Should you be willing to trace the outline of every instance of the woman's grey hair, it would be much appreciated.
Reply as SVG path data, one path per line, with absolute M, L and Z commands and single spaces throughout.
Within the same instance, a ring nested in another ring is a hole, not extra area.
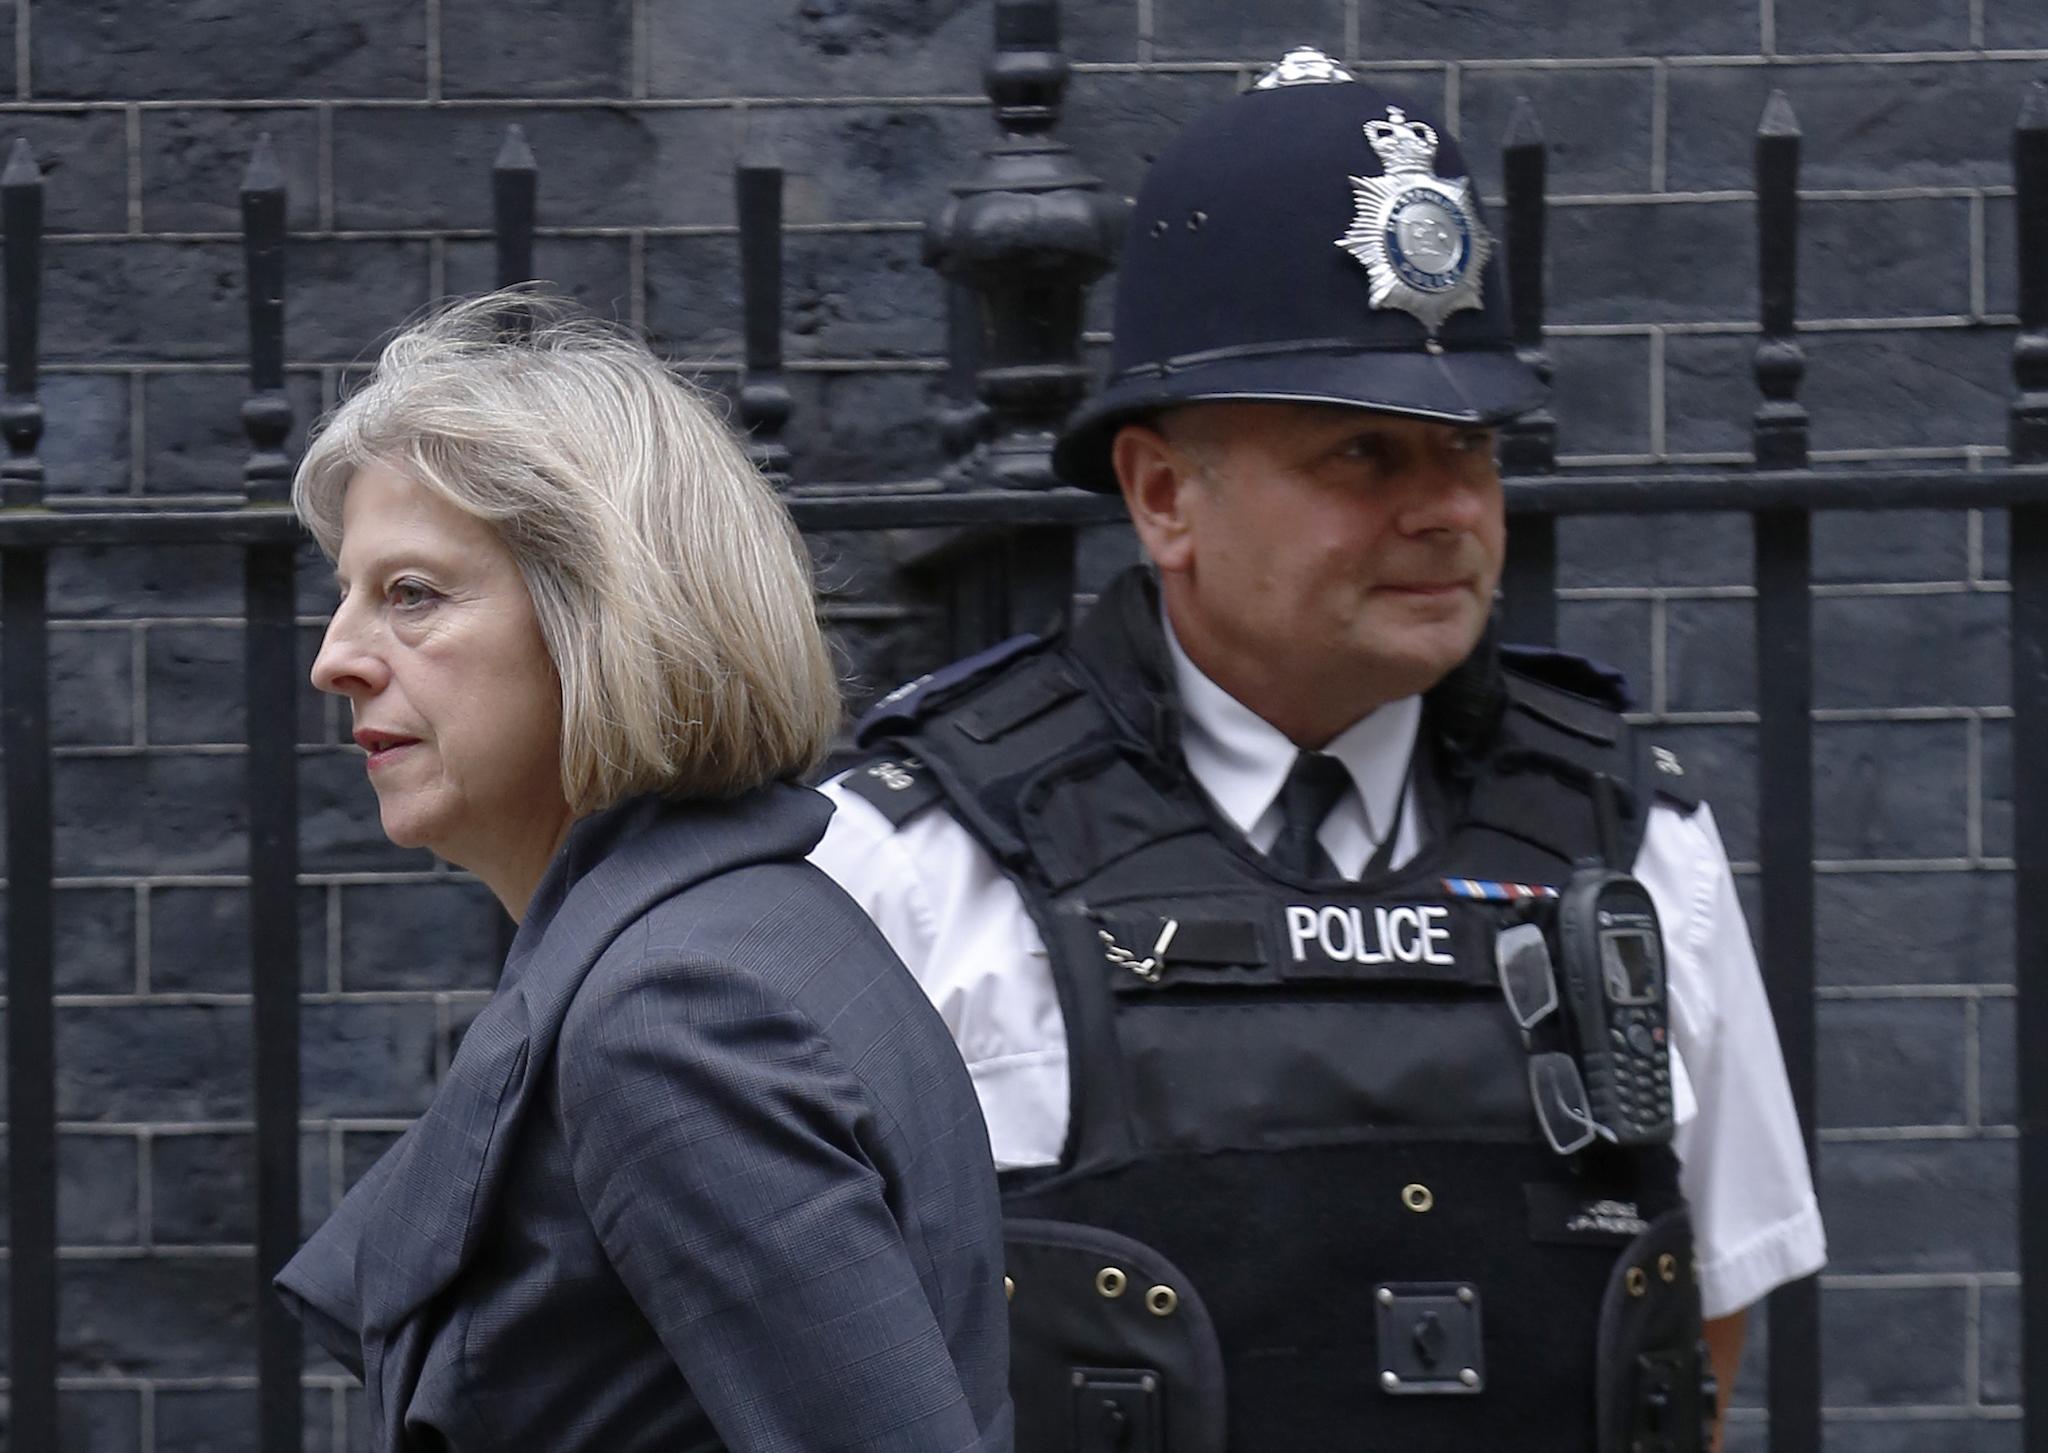
M 373 376 L 324 420 L 294 479 L 293 506 L 330 558 L 340 550 L 344 493 L 358 469 L 385 466 L 493 527 L 519 566 L 561 685 L 561 779 L 571 809 L 588 814 L 640 792 L 718 798 L 807 771 L 820 759 L 842 717 L 837 684 L 814 610 L 809 558 L 783 506 L 702 394 L 672 374 L 643 344 L 558 297 L 521 288 L 463 301 L 410 326 L 385 348 Z

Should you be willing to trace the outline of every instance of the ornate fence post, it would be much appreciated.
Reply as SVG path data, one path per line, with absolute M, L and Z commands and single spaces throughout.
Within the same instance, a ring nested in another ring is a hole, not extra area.
M 2016 926 L 2015 936 L 2020 1144 L 2021 1373 L 2024 1414 L 2023 1446 L 2039 1446 L 2048 1427 L 2048 1052 L 2048 845 L 2048 479 L 2042 480 L 2029 503 L 2010 510 L 2010 546 Z M 2010 413 L 2009 447 L 2013 465 L 2048 466 L 2048 85 L 2036 80 L 2024 100 L 2014 138 L 2020 331 L 2012 360 L 2017 392 Z
M 1759 793 L 1761 808 L 1762 920 L 1768 991 L 1810 1160 L 1815 1155 L 1815 1060 L 1811 621 L 1811 516 L 1805 507 L 1758 510 L 1753 516 L 1757 601 L 1755 623 L 1760 704 Z M 1808 415 L 1796 394 L 1806 364 L 1796 333 L 1797 185 L 1802 135 L 1786 96 L 1773 91 L 1761 120 L 1756 143 L 1762 338 L 1753 365 L 1762 398 L 1753 422 L 1754 459 L 1759 470 L 1797 470 L 1808 464 Z M 1779 1453 L 1812 1453 L 1820 1443 L 1819 1288 L 1811 1276 L 1771 1294 L 1768 1387 L 1771 1447 Z
M 1049 458 L 1055 430 L 1087 388 L 1088 370 L 1080 352 L 1085 289 L 1110 267 L 1120 230 L 1122 209 L 1048 132 L 1057 122 L 1069 66 L 1058 46 L 1058 6 L 1051 0 L 996 0 L 996 51 L 986 70 L 987 89 L 1005 138 L 986 152 L 978 174 L 954 188 L 954 195 L 928 224 L 924 256 L 944 277 L 967 284 L 976 297 L 982 345 L 976 388 L 990 411 L 990 439 L 969 456 L 963 478 L 972 487 L 1041 489 L 1056 486 Z
M 780 489 L 790 484 L 791 455 L 781 435 L 792 410 L 791 396 L 782 376 L 783 238 L 782 234 L 783 170 L 777 165 L 745 164 L 736 173 L 744 317 L 745 367 L 738 399 L 739 416 L 748 436 L 748 452 L 756 467 Z
M 1504 141 L 1505 259 L 1515 344 L 1519 355 L 1547 386 L 1555 372 L 1543 344 L 1547 148 L 1532 106 L 1525 96 L 1517 100 Z M 1517 640 L 1549 645 L 1556 641 L 1556 518 L 1549 514 L 1530 514 L 1515 520 L 1503 583 L 1506 623 Z M 1499 447 L 1502 472 L 1509 476 L 1546 475 L 1555 471 L 1556 420 L 1546 404 L 1503 428 Z
M 534 278 L 533 250 L 537 192 L 537 164 L 520 125 L 508 125 L 506 135 L 493 167 L 493 194 L 496 249 L 496 285 L 505 288 Z
M 269 1288 L 299 1241 L 299 956 L 296 907 L 298 847 L 294 542 L 253 543 L 245 548 L 245 691 L 248 743 L 249 853 L 257 1210 L 255 1284 L 260 1445 L 269 1449 L 298 1448 L 302 1424 L 302 1341 L 299 1325 Z M 284 390 L 285 183 L 267 134 L 260 139 L 241 186 L 241 201 L 248 294 L 251 392 L 241 416 L 251 448 L 244 474 L 249 504 L 279 506 L 288 500 L 292 467 L 285 450 L 293 412 Z
M 0 550 L 0 752 L 4 752 L 7 820 L 7 1109 L 9 1168 L 9 1435 L 12 1447 L 58 1448 L 56 1198 L 53 970 L 53 840 L 47 634 L 47 554 L 38 544 Z M 37 506 L 43 502 L 43 469 L 35 454 L 44 427 L 37 389 L 43 180 L 27 140 L 16 142 L 0 182 L 0 207 L 5 229 L 6 396 L 0 415 L 8 451 L 0 466 L 0 506 Z

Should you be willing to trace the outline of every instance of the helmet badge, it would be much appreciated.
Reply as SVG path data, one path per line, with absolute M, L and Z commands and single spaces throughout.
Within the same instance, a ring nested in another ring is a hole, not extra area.
M 1371 275 L 1370 307 L 1405 311 L 1420 320 L 1433 337 L 1447 317 L 1462 309 L 1483 307 L 1479 278 L 1494 244 L 1474 206 L 1468 177 L 1444 178 L 1435 173 L 1438 133 L 1426 123 L 1409 121 L 1400 108 L 1388 106 L 1386 119 L 1367 122 L 1363 129 L 1384 167 L 1382 176 L 1351 176 L 1356 210 L 1349 229 L 1334 242 L 1357 259 Z

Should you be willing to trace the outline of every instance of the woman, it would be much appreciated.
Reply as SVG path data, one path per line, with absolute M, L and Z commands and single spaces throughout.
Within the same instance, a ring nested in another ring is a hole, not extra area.
M 520 924 L 497 991 L 467 1033 L 435 1102 L 277 1278 L 280 1291 L 325 1345 L 365 1379 L 378 1450 L 1007 1450 L 1005 1298 L 993 1173 L 973 1089 L 940 1020 L 864 915 L 804 859 L 830 814 L 824 799 L 791 783 L 821 755 L 840 711 L 801 547 L 777 501 L 723 427 L 644 347 L 531 294 L 496 294 L 413 326 L 386 349 L 373 379 L 332 414 L 299 468 L 294 506 L 335 563 L 341 599 L 311 674 L 319 689 L 347 696 L 386 834 L 475 873 Z

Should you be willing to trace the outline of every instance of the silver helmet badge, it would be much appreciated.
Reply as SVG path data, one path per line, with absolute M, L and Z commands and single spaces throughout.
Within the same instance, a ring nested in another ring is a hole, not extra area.
M 1388 106 L 1386 119 L 1367 122 L 1363 128 L 1384 169 L 1378 177 L 1351 176 L 1356 210 L 1349 229 L 1336 242 L 1366 267 L 1371 279 L 1370 306 L 1409 312 L 1434 336 L 1444 321 L 1458 310 L 1483 307 L 1480 278 L 1494 242 L 1477 215 L 1468 177 L 1444 178 L 1434 172 L 1439 135 L 1427 123 L 1409 121 L 1400 108 Z
M 1268 90 L 1297 85 L 1348 82 L 1354 79 L 1351 72 L 1327 55 L 1314 47 L 1302 46 L 1288 51 L 1278 62 L 1267 69 L 1253 82 L 1252 90 Z

